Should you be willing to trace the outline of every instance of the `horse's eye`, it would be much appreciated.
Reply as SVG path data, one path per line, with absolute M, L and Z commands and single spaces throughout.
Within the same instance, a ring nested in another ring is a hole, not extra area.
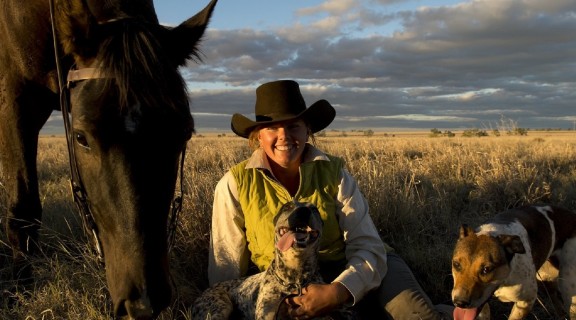
M 87 140 L 84 134 L 76 132 L 75 134 L 74 132 L 74 137 L 76 141 L 81 147 L 89 149 L 90 148 Z

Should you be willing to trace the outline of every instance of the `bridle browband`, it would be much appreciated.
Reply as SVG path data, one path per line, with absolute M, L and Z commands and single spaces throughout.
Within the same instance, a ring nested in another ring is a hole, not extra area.
M 102 248 L 97 226 L 90 208 L 89 203 L 85 189 L 81 179 L 76 161 L 73 135 L 73 131 L 71 127 L 71 114 L 70 85 L 75 82 L 86 80 L 113 78 L 105 73 L 99 68 L 88 68 L 72 69 L 68 71 L 66 85 L 64 85 L 60 54 L 58 48 L 58 44 L 54 12 L 54 0 L 49 0 L 51 24 L 55 59 L 58 81 L 60 100 L 60 104 L 64 125 L 69 159 L 71 179 L 70 180 L 73 199 L 79 209 L 85 229 L 89 231 L 94 239 L 98 260 L 104 263 L 104 254 Z M 185 143 L 181 153 L 180 165 L 179 168 L 180 190 L 173 199 L 171 205 L 170 214 L 168 220 L 167 238 L 168 252 L 173 247 L 179 214 L 182 210 L 182 206 L 184 193 L 184 164 L 186 152 L 186 145 Z
M 68 71 L 67 78 L 67 84 L 69 84 L 78 81 L 94 79 L 98 79 L 113 78 L 106 75 L 101 69 L 97 68 L 82 68 L 80 69 L 72 69 Z

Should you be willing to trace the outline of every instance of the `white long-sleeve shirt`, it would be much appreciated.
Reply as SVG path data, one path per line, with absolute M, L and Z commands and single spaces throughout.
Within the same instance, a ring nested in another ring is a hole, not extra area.
M 386 258 L 386 249 L 369 214 L 368 203 L 361 193 L 355 180 L 346 170 L 342 169 L 336 202 L 338 203 L 336 213 L 346 246 L 345 252 L 347 263 L 345 270 L 334 280 L 343 284 L 350 292 L 356 303 L 369 291 L 379 286 L 387 271 Z M 227 172 L 218 183 L 215 190 L 212 219 L 208 273 L 210 285 L 226 280 L 239 278 L 246 275 L 249 263 L 250 253 L 247 247 L 244 224 L 244 216 L 239 203 L 236 181 L 231 172 Z M 259 168 L 272 172 L 263 150 L 258 149 L 251 156 L 245 168 Z M 327 155 L 309 144 L 303 156 L 303 162 L 323 160 L 329 161 Z

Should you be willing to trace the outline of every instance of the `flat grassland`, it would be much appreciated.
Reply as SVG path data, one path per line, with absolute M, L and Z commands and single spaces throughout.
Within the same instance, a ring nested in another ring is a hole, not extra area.
M 383 240 L 392 246 L 409 264 L 423 287 L 436 303 L 449 303 L 452 283 L 450 259 L 460 224 L 465 223 L 475 226 L 498 211 L 525 204 L 550 203 L 576 210 L 576 132 L 531 132 L 526 136 L 428 138 L 426 133 L 375 134 L 371 136 L 317 137 L 317 145 L 326 152 L 345 158 L 348 169 L 356 178 L 370 205 L 371 213 Z M 0 302 L 0 319 L 111 319 L 112 309 L 106 286 L 104 269 L 97 261 L 90 242 L 86 240 L 69 191 L 69 171 L 64 138 L 43 136 L 40 140 L 38 168 L 44 213 L 41 233 L 42 251 L 38 257 L 32 258 L 36 280 L 31 291 L 12 293 L 7 291 L 11 286 L 9 260 L 10 253 L 3 227 L 0 236 L 0 289 L 3 293 Z M 176 243 L 171 252 L 171 266 L 178 297 L 159 319 L 191 319 L 190 305 L 206 285 L 207 252 L 213 192 L 216 183 L 228 168 L 249 156 L 250 152 L 245 139 L 214 136 L 195 136 L 189 144 L 185 167 L 185 201 L 176 236 Z M 550 319 L 559 317 L 548 294 L 542 290 L 530 319 Z M 491 304 L 493 319 L 505 319 L 511 306 L 493 300 Z M 4 191 L 0 184 L 0 211 L 5 212 Z M 14 298 L 20 302 L 8 305 Z

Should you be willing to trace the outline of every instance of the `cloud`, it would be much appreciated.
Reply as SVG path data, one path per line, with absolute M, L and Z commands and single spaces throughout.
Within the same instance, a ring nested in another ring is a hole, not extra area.
M 300 82 L 308 104 L 323 97 L 337 106 L 338 117 L 334 125 L 383 126 L 391 125 L 424 126 L 454 125 L 459 122 L 468 126 L 479 126 L 487 122 L 497 122 L 503 113 L 513 118 L 523 127 L 572 127 L 576 97 L 574 71 L 576 67 L 576 2 L 572 0 L 543 1 L 539 0 L 481 0 L 465 1 L 449 6 L 423 6 L 413 10 L 393 11 L 390 5 L 401 1 L 368 1 L 328 0 L 317 6 L 303 8 L 294 13 L 299 20 L 292 25 L 268 30 L 225 30 L 209 29 L 202 47 L 205 57 L 202 65 L 191 64 L 184 70 L 186 80 L 192 84 L 190 88 L 195 112 L 212 112 L 230 115 L 234 112 L 251 113 L 254 101 L 254 88 L 264 82 L 277 79 L 294 79 Z M 203 88 L 203 84 L 222 84 L 218 89 L 198 90 L 193 85 Z
M 328 0 L 318 6 L 304 8 L 297 10 L 296 15 L 299 16 L 308 16 L 317 14 L 322 13 L 327 13 L 331 15 L 336 16 L 344 14 L 350 11 L 356 6 L 358 1 L 350 0 Z

